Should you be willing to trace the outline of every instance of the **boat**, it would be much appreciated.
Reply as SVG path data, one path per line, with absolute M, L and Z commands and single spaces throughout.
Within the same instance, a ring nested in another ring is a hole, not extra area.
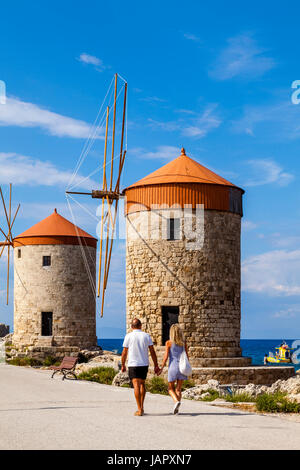
M 282 363 L 285 364 L 289 363 L 293 363 L 293 357 L 291 353 L 292 350 L 285 341 L 283 341 L 280 346 L 276 347 L 275 350 L 276 350 L 275 355 L 271 352 L 270 351 L 268 356 L 268 354 L 265 355 L 264 360 L 264 364 L 272 363 L 272 364 L 276 363 L 278 364 Z

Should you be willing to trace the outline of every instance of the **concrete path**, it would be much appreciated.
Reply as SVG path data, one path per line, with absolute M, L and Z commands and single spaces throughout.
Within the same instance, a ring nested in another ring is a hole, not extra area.
M 184 400 L 181 409 L 181 414 L 175 416 L 171 414 L 172 405 L 170 397 L 148 394 L 146 398 L 146 415 L 142 417 L 134 417 L 135 406 L 132 390 L 78 381 L 62 381 L 59 376 L 51 380 L 49 371 L 43 371 L 0 364 L 0 449 L 151 449 L 294 449 L 300 449 L 300 423 L 285 420 L 281 418 L 265 416 L 213 406 L 200 402 Z

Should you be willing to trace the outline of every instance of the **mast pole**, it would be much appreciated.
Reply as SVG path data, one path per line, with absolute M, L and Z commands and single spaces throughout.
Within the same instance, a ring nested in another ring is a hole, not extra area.
M 115 130 L 116 114 L 116 110 L 117 90 L 117 82 L 118 76 L 116 72 L 115 76 L 115 80 L 114 99 L 114 104 L 113 121 L 112 140 L 112 152 L 111 167 L 110 186 L 110 191 L 112 191 L 113 177 L 114 157 L 115 136 Z
M 102 197 L 102 202 L 101 223 L 101 230 L 100 247 L 99 258 L 98 279 L 98 286 L 97 295 L 99 298 L 100 294 L 101 277 L 102 259 L 102 255 L 103 235 L 103 231 L 104 225 L 103 221 L 104 215 L 104 197 Z M 107 143 L 108 132 L 109 112 L 109 107 L 107 107 L 106 125 L 105 140 L 104 157 L 103 178 L 103 190 L 107 190 L 106 175 L 106 165 Z

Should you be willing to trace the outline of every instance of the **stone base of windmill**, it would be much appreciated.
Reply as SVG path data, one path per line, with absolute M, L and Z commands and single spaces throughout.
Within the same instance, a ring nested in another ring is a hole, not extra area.
M 93 346 L 86 349 L 76 346 L 62 345 L 64 346 L 52 346 L 48 338 L 46 337 L 44 342 L 40 340 L 38 345 L 21 345 L 15 342 L 13 334 L 9 334 L 4 338 L 5 346 L 6 360 L 9 360 L 17 358 L 31 358 L 41 362 L 48 358 L 54 358 L 58 361 L 63 359 L 64 356 L 69 356 L 76 357 L 80 354 L 87 360 L 102 354 L 103 352 L 101 347 L 97 346 Z
M 291 377 L 295 376 L 295 371 L 293 366 L 252 366 L 252 359 L 248 357 L 239 356 L 237 357 L 192 357 L 190 361 L 194 372 L 190 378 L 196 384 L 205 384 L 211 379 L 216 380 L 221 384 L 230 384 L 234 383 L 238 385 L 246 385 L 250 383 L 257 385 L 270 385 L 278 380 L 285 380 Z M 165 348 L 163 347 L 156 347 L 156 350 L 159 364 L 161 365 Z M 149 377 L 154 376 L 152 360 L 149 370 Z M 167 366 L 161 376 L 167 380 Z

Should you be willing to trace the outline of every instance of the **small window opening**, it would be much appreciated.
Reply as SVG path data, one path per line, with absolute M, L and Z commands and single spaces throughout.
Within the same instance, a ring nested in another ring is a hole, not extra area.
M 43 266 L 50 266 L 51 264 L 51 256 L 43 256 Z
M 21 249 L 18 249 L 18 258 L 21 258 Z
M 176 240 L 180 240 L 180 219 L 178 218 L 170 218 L 169 220 L 168 218 L 167 235 L 167 239 L 170 241 Z

